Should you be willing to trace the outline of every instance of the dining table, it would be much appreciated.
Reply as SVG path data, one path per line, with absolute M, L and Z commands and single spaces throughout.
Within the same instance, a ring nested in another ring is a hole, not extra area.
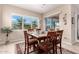
M 47 32 L 45 33 L 29 33 L 28 31 L 28 35 L 35 39 L 37 39 L 38 43 L 42 42 L 40 41 L 43 40 L 44 40 L 44 42 L 47 37 Z
M 38 48 L 39 46 L 41 50 L 44 50 L 48 51 L 47 50 L 49 50 L 49 49 L 46 50 L 46 48 L 48 48 L 48 45 L 49 47 L 52 46 L 53 47 L 52 50 L 53 48 L 53 53 L 56 53 L 57 51 L 57 47 L 55 42 L 57 41 L 53 39 L 51 44 L 50 41 L 45 41 L 47 40 L 51 37 L 49 35 L 48 37 L 48 32 L 42 33 L 37 33 L 33 32 L 35 33 L 28 33 L 28 35 L 34 37 L 32 38 L 37 39 L 38 43 Z M 57 39 L 59 39 L 60 38 L 59 33 L 58 33 L 55 31 L 57 35 Z M 40 42 L 43 40 L 45 42 Z

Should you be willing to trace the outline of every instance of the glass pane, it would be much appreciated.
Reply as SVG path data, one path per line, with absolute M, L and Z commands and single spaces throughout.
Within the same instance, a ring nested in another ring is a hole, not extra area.
M 54 28 L 59 27 L 59 20 L 54 18 L 45 18 L 45 29 L 46 31 L 50 29 L 56 29 Z
M 31 27 L 31 22 L 32 24 L 31 18 L 26 16 L 24 19 L 24 28 L 26 29 L 30 29 Z
M 79 14 L 77 17 L 77 38 L 79 41 Z
M 50 26 L 51 22 L 49 18 L 45 18 L 45 23 L 46 29 L 44 30 L 48 31 L 49 28 L 50 30 Z
M 32 28 L 34 29 L 38 27 L 39 23 L 39 19 L 36 17 L 32 17 Z
M 38 18 L 30 16 L 26 16 L 24 19 L 24 28 L 27 29 L 33 28 L 34 29 L 38 27 L 39 22 Z
M 55 22 L 52 18 L 51 23 L 50 27 L 51 25 L 51 29 L 54 29 L 55 27 Z
M 22 22 L 23 18 L 21 16 L 13 15 L 12 18 L 12 25 L 13 29 L 22 29 Z

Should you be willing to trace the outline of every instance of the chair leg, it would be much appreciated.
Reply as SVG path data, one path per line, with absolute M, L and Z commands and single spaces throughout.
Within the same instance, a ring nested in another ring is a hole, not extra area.
M 25 45 L 24 54 L 26 54 L 26 42 Z
M 35 51 L 35 43 L 33 46 L 33 51 Z
M 29 46 L 27 46 L 27 54 L 29 54 Z
M 62 55 L 62 53 L 61 42 L 60 45 L 60 52 Z
M 56 46 L 56 55 L 57 53 L 57 44 Z
M 54 46 L 54 53 L 57 54 L 57 46 Z
M 26 48 L 25 46 L 24 54 L 26 54 Z
M 55 53 L 54 44 L 53 45 L 53 55 Z

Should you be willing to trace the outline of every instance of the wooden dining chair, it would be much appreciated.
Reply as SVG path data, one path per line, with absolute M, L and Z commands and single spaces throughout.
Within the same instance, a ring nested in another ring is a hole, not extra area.
M 56 43 L 57 39 L 57 36 L 56 31 L 52 31 L 54 32 L 48 32 L 49 41 L 52 43 L 53 47 L 53 53 L 56 53 L 57 51 Z
M 25 55 L 27 50 L 27 54 L 29 54 L 31 52 L 29 51 L 31 47 L 33 47 L 33 51 L 35 51 L 35 44 L 36 44 L 39 42 L 35 39 L 29 39 L 29 37 L 27 36 L 29 36 L 27 32 L 28 31 L 24 31 L 25 44 L 25 48 L 24 53 Z
M 27 31 L 31 33 L 34 32 L 34 29 L 28 29 Z M 28 37 L 31 39 L 33 39 L 33 37 L 31 36 Z
M 42 51 L 44 53 L 51 53 L 50 50 L 53 50 L 53 54 L 55 50 L 54 49 L 54 45 L 55 47 L 54 43 L 54 39 L 56 39 L 57 38 L 56 33 L 57 32 L 48 32 L 46 41 L 39 44 L 38 43 L 39 51 Z
M 59 43 L 60 54 L 61 53 L 62 55 L 62 40 L 63 30 L 60 30 L 56 32 L 57 36 L 56 43 L 55 41 L 56 47 L 56 51 Z M 57 51 L 56 52 L 57 54 Z
M 34 29 L 28 29 L 28 32 L 30 32 L 34 31 Z
M 21 49 L 19 44 L 16 44 L 16 53 L 18 54 L 22 54 L 22 49 Z

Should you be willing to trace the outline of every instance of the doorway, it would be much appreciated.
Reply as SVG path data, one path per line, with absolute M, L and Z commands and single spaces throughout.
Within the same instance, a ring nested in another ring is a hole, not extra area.
M 45 29 L 46 31 L 51 30 L 49 29 L 55 30 L 59 28 L 59 14 L 55 14 L 57 15 L 46 17 L 45 20 Z

